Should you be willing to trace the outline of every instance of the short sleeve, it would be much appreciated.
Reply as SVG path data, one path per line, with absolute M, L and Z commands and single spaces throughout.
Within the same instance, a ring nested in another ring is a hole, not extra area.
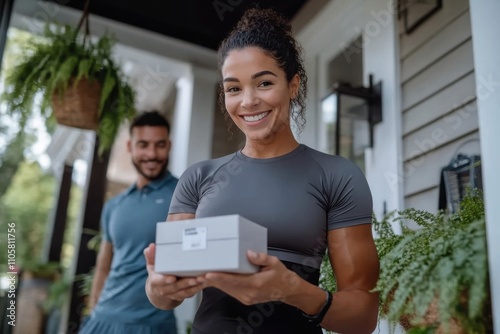
M 108 202 L 104 205 L 102 212 L 100 225 L 101 223 L 101 230 L 102 240 L 109 242 L 112 242 L 109 229 L 109 224 L 111 212 L 111 204 L 112 203 Z
M 195 214 L 198 206 L 199 198 L 199 182 L 200 174 L 198 169 L 196 165 L 188 168 L 180 177 L 172 197 L 169 210 L 169 214 L 180 213 L 188 213 Z
M 331 196 L 328 211 L 328 230 L 330 230 L 363 224 L 370 224 L 372 220 L 373 204 L 371 192 L 367 181 L 363 173 L 359 167 L 351 161 L 343 159 L 336 162 L 334 171 L 330 176 L 330 192 Z

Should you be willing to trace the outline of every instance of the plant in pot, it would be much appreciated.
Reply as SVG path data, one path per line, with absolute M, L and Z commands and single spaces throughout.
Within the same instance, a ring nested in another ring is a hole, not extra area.
M 434 213 L 412 209 L 389 213 L 379 222 L 374 216 L 373 227 L 377 235 L 375 242 L 380 259 L 381 273 L 375 289 L 380 295 L 380 314 L 394 324 L 399 323 L 410 333 L 491 333 L 491 309 L 489 288 L 483 200 L 480 192 L 471 190 L 461 203 L 459 212 L 449 215 L 442 212 Z M 335 278 L 325 254 L 321 269 L 320 286 L 335 291 Z M 419 228 L 411 229 L 401 222 L 409 220 L 414 221 Z M 397 234 L 393 227 L 395 223 L 401 225 L 402 232 Z
M 386 306 L 381 309 L 382 315 L 391 321 L 398 322 L 405 318 L 404 327 L 411 333 L 488 333 L 490 324 L 489 290 L 485 224 L 484 219 L 484 206 L 481 194 L 477 191 L 469 191 L 468 195 L 461 201 L 460 210 L 452 214 L 441 212 L 435 214 L 420 210 L 408 209 L 400 212 L 396 220 L 410 220 L 418 224 L 418 229 L 403 228 L 403 232 L 397 244 L 380 258 L 381 272 L 375 291 L 380 292 L 381 304 Z
M 115 137 L 122 122 L 134 116 L 134 92 L 127 82 L 117 63 L 112 59 L 112 51 L 115 41 L 108 35 L 102 36 L 95 43 L 91 40 L 88 27 L 88 0 L 78 27 L 53 25 L 47 25 L 42 39 L 37 38 L 27 45 L 25 52 L 6 79 L 6 89 L 2 97 L 11 113 L 20 115 L 19 119 L 24 119 L 35 110 L 35 105 L 39 104 L 42 116 L 56 119 L 58 123 L 79 128 L 96 130 L 99 137 L 100 152 L 111 147 Z M 85 22 L 85 33 L 79 32 Z M 41 103 L 37 100 L 40 93 Z

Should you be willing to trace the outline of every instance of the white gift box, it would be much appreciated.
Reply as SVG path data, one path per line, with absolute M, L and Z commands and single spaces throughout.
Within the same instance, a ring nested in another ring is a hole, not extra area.
M 156 272 L 184 277 L 201 275 L 207 272 L 216 271 L 247 274 L 257 272 L 259 267 L 250 263 L 247 257 L 247 250 L 267 253 L 267 228 L 257 224 L 239 215 L 220 216 L 177 221 L 158 222 L 156 229 L 156 244 L 155 267 Z

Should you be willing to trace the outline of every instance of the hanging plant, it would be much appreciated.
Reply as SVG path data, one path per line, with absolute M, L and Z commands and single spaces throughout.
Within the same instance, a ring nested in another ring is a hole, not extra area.
M 93 43 L 90 36 L 88 19 L 89 11 L 89 1 L 87 1 L 82 17 L 77 27 L 47 24 L 42 38 L 34 39 L 28 44 L 22 57 L 16 62 L 12 71 L 6 79 L 6 90 L 2 97 L 10 113 L 25 116 L 31 114 L 35 107 L 40 107 L 41 113 L 45 118 L 55 118 L 59 124 L 80 128 L 96 130 L 99 137 L 100 152 L 110 148 L 123 121 L 130 119 L 135 115 L 134 103 L 135 95 L 116 62 L 112 59 L 112 50 L 116 40 L 106 34 Z M 79 32 L 85 25 L 85 33 Z M 41 101 L 36 98 L 40 93 Z

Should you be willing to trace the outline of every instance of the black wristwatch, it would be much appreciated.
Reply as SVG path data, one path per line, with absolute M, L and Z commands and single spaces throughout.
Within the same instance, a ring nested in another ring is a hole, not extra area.
M 309 315 L 303 312 L 302 313 L 309 323 L 319 326 L 331 305 L 333 297 L 330 291 L 324 290 L 326 294 L 326 300 L 320 311 L 315 315 Z

